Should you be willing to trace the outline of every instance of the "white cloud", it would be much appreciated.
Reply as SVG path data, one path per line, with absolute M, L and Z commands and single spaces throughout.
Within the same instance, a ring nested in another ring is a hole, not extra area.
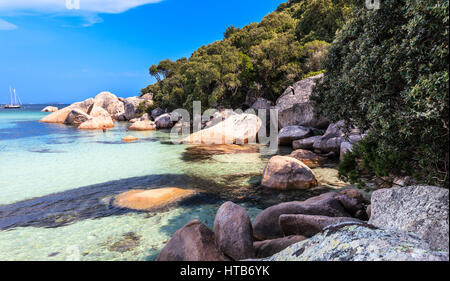
M 73 3 L 79 2 L 80 11 L 83 11 L 97 13 L 121 13 L 136 7 L 148 4 L 161 2 L 163 0 L 68 0 Z M 65 12 L 68 10 L 66 0 L 0 0 L 0 11 L 30 11 L 54 13 L 55 12 Z
M 18 28 L 17 26 L 11 23 L 4 20 L 0 19 L 0 30 L 14 30 Z
M 143 5 L 161 2 L 162 0 L 0 0 L 0 15 L 6 16 L 25 15 L 29 16 L 38 15 L 67 16 L 74 16 L 83 18 L 85 23 L 80 26 L 90 26 L 96 23 L 102 22 L 102 20 L 98 14 L 106 13 L 109 14 L 118 14 Z M 7 22 L 0 20 L 0 30 L 3 26 L 7 27 Z M 11 24 L 10 29 L 14 29 L 18 27 Z

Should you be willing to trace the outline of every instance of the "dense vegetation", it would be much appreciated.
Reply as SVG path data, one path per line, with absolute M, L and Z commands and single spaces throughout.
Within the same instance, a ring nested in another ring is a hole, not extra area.
M 332 40 L 337 29 L 343 24 L 350 13 L 349 5 L 343 0 L 314 0 L 304 1 L 298 0 L 284 3 L 274 12 L 268 15 L 259 23 L 253 23 L 242 28 L 230 27 L 224 32 L 224 39 L 202 47 L 195 51 L 189 59 L 183 58 L 176 61 L 165 60 L 156 65 L 151 66 L 150 73 L 158 82 L 143 89 L 142 93 L 152 92 L 157 106 L 171 110 L 180 107 L 190 109 L 194 100 L 201 101 L 204 108 L 215 107 L 219 105 L 231 107 L 241 106 L 246 101 L 246 97 L 252 98 L 263 97 L 273 101 L 281 94 L 286 87 L 299 80 L 309 73 L 321 70 L 321 61 L 329 44 Z
M 390 175 L 414 175 L 419 181 L 448 187 L 449 135 L 449 79 L 448 72 L 449 0 L 425 0 L 421 1 L 401 0 L 383 0 L 380 10 L 355 9 L 356 13 L 338 34 L 329 51 L 325 66 L 327 70 L 325 82 L 317 87 L 313 97 L 317 104 L 319 113 L 324 115 L 335 121 L 343 119 L 353 125 L 368 131 L 370 136 L 357 146 L 353 153 L 349 154 L 341 165 L 341 174 L 356 182 L 363 173 L 374 174 L 381 178 Z

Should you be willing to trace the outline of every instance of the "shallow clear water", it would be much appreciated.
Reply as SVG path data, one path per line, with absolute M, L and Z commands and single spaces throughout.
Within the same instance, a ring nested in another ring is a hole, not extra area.
M 244 206 L 253 218 L 264 207 L 287 199 L 286 194 L 261 189 L 258 185 L 263 168 L 267 162 L 267 158 L 261 157 L 256 146 L 243 153 L 218 153 L 200 148 L 168 144 L 168 132 L 127 132 L 127 123 L 116 123 L 115 128 L 105 133 L 98 131 L 80 131 L 75 128 L 56 124 L 45 124 L 36 122 L 47 114 L 39 111 L 45 106 L 25 106 L 23 110 L 0 110 L 0 260 L 64 260 L 76 256 L 83 260 L 153 260 L 174 232 L 192 219 L 197 218 L 211 227 L 218 207 L 226 200 L 232 200 Z M 168 186 L 199 189 L 206 192 L 192 198 L 153 212 L 134 212 L 114 207 L 111 202 L 115 195 L 131 189 L 149 189 Z M 317 169 L 328 189 L 341 185 L 336 176 L 336 169 Z M 127 135 L 136 135 L 140 140 L 135 143 L 122 143 L 121 138 Z M 308 197 L 312 194 L 299 191 L 287 196 L 296 199 Z

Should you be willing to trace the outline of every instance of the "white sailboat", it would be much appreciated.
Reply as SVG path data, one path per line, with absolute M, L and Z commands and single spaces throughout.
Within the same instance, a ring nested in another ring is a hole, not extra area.
M 11 87 L 9 88 L 10 92 L 10 97 L 11 101 L 9 105 L 5 105 L 4 108 L 7 109 L 16 109 L 21 108 L 22 104 L 22 103 L 19 96 L 16 94 L 16 90 L 14 89 L 12 92 Z M 13 92 L 14 94 L 14 100 L 13 97 Z

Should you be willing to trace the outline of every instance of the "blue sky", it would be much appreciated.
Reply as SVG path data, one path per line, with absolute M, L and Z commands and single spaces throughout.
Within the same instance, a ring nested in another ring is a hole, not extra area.
M 148 75 L 148 67 L 166 58 L 175 59 L 188 56 L 200 46 L 221 39 L 228 25 L 240 26 L 259 21 L 267 14 L 275 10 L 284 0 L 100 0 L 80 0 L 80 9 L 66 9 L 66 0 L 0 0 L 0 103 L 8 103 L 8 85 L 14 86 L 24 103 L 69 103 L 91 97 L 104 90 L 108 90 L 120 96 L 126 97 L 139 94 L 140 89 L 155 81 Z M 76 7 L 76 0 L 71 0 Z

